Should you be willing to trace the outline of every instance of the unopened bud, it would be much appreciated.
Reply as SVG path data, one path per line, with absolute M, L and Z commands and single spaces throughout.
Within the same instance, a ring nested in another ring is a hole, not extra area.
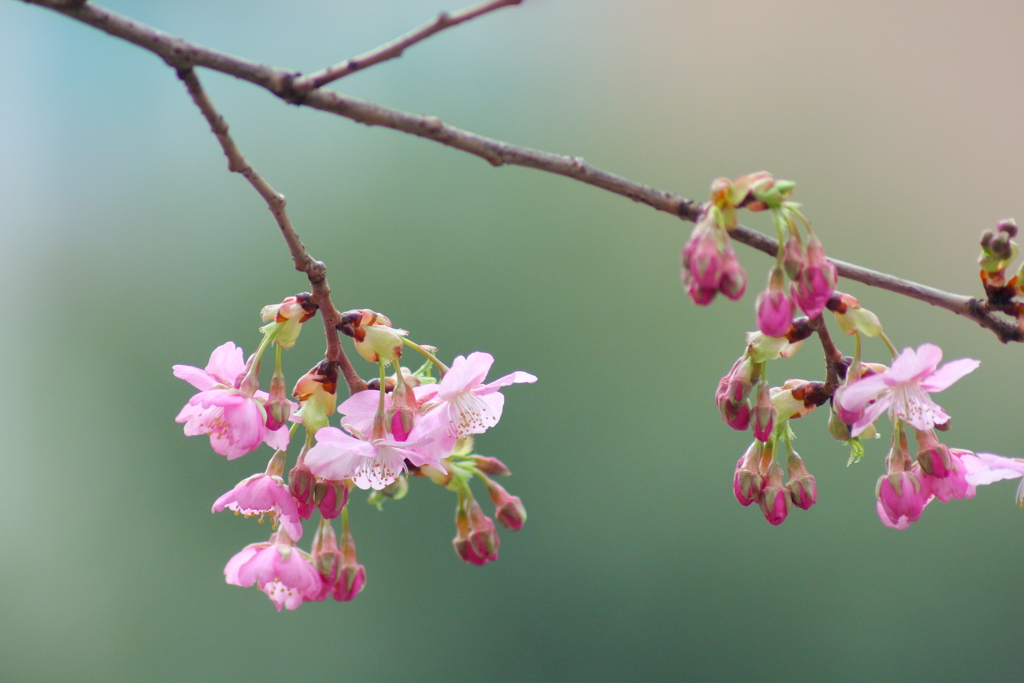
M 791 452 L 787 459 L 787 467 L 789 479 L 786 486 L 793 504 L 802 509 L 807 510 L 816 503 L 817 495 L 816 481 L 813 476 L 809 474 L 803 462 L 795 452 Z
M 327 419 L 335 410 L 337 398 L 338 363 L 332 361 L 324 360 L 300 378 L 294 388 L 293 394 L 301 403 L 300 409 L 302 422 L 305 427 L 313 432 L 327 425 Z
M 293 403 L 287 399 L 287 387 L 284 375 L 277 369 L 272 377 L 269 390 L 269 397 L 266 404 L 267 416 L 267 429 L 275 431 L 287 423 L 293 408 Z
M 516 531 L 521 529 L 526 520 L 526 511 L 519 497 L 510 495 L 505 489 L 495 482 L 489 479 L 485 479 L 488 493 L 496 509 L 496 518 L 502 525 L 511 530 Z
M 845 424 L 834 410 L 830 414 L 828 425 L 829 434 L 835 439 L 841 441 L 848 441 L 851 437 L 849 426 Z
M 496 458 L 479 456 L 474 456 L 473 459 L 475 466 L 479 471 L 490 476 L 507 476 L 512 474 L 506 465 Z
M 764 486 L 758 501 L 763 514 L 769 523 L 776 526 L 782 523 L 787 517 L 791 507 L 790 491 L 783 485 L 783 472 L 779 464 L 773 461 L 769 467 Z
M 313 511 L 317 506 L 315 498 L 315 488 L 317 477 L 304 465 L 297 465 L 289 472 L 289 490 L 296 503 L 301 519 L 309 519 Z
M 319 481 L 315 486 L 315 499 L 321 515 L 328 520 L 337 518 L 348 501 L 348 488 L 344 481 Z

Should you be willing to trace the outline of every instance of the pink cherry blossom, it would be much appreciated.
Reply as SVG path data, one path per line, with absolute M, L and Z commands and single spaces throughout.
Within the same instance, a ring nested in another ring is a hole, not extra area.
M 173 365 L 173 375 L 190 383 L 200 391 L 191 398 L 176 417 L 176 422 L 183 423 L 186 436 L 209 434 L 212 448 L 219 454 L 234 459 L 254 450 L 264 442 L 276 449 L 286 449 L 289 435 L 286 425 L 272 431 L 266 428 L 267 416 L 264 404 L 268 398 L 266 392 L 254 391 L 249 395 L 235 386 L 245 369 L 242 350 L 229 342 L 215 349 L 205 370 L 185 365 Z
M 961 459 L 967 471 L 966 480 L 972 486 L 986 485 L 1000 480 L 1020 478 L 1024 477 L 1024 460 L 1016 458 L 1010 458 L 988 453 L 966 453 L 961 455 Z M 1017 490 L 1016 499 L 1018 506 L 1024 506 L 1024 478 Z
M 516 383 L 532 383 L 538 381 L 534 375 L 519 371 L 504 376 L 488 384 L 482 383 L 494 360 L 490 354 L 483 352 L 473 352 L 468 357 L 456 356 L 450 369 L 437 386 L 437 396 L 440 402 L 435 409 L 447 418 L 447 428 L 450 435 L 459 437 L 482 433 L 499 421 L 503 408 L 504 398 L 498 389 Z
M 294 546 L 288 537 L 279 532 L 271 537 L 271 541 L 247 546 L 230 560 L 224 570 L 227 583 L 247 587 L 255 584 L 270 597 L 279 611 L 284 607 L 290 610 L 296 609 L 303 601 L 316 599 L 321 587 L 321 579 L 309 556 Z
M 217 499 L 212 508 L 212 512 L 219 512 L 227 508 L 246 516 L 268 514 L 280 520 L 281 526 L 292 540 L 300 540 L 303 531 L 300 516 L 295 500 L 281 477 L 262 473 L 247 478 Z
M 325 427 L 316 432 L 317 443 L 306 453 L 305 464 L 315 475 L 324 479 L 335 481 L 350 479 L 361 489 L 371 488 L 379 490 L 394 482 L 405 469 L 405 459 L 417 466 L 432 465 L 443 470 L 442 465 L 414 448 L 421 444 L 396 441 L 392 439 L 382 438 L 369 441 L 358 439 L 334 427 Z
M 932 344 L 922 344 L 916 351 L 908 347 L 895 359 L 891 369 L 859 380 L 845 386 L 843 392 L 836 396 L 842 409 L 861 416 L 852 426 L 851 433 L 856 438 L 884 412 L 889 409 L 895 417 L 902 419 L 918 430 L 929 430 L 948 421 L 949 417 L 928 395 L 945 389 L 978 367 L 979 361 L 967 358 L 952 361 L 938 368 L 942 355 L 941 348 Z

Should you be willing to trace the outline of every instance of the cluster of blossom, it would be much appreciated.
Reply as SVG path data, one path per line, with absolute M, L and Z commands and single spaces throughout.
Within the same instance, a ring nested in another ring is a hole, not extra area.
M 744 278 L 727 234 L 737 226 L 736 209 L 771 210 L 779 239 L 776 263 L 769 273 L 768 286 L 756 299 L 757 332 L 748 333 L 746 350 L 720 382 L 714 397 L 723 421 L 738 431 L 752 430 L 754 440 L 736 464 L 733 481 L 734 496 L 745 507 L 757 502 L 766 520 L 774 525 L 783 523 L 793 506 L 806 510 L 817 502 L 817 483 L 793 447 L 793 422 L 828 402 L 831 408 L 828 428 L 834 438 L 849 444 L 852 464 L 863 455 L 862 438 L 875 436 L 875 421 L 887 413 L 893 424 L 892 445 L 876 488 L 877 512 L 885 526 L 905 530 L 930 502 L 974 497 L 976 486 L 1024 474 L 1024 460 L 946 447 L 936 433 L 948 430 L 951 418 L 928 395 L 945 389 L 977 367 L 979 361 L 961 358 L 939 367 L 943 352 L 932 343 L 898 352 L 884 332 L 879 319 L 853 297 L 836 291 L 837 273 L 798 205 L 790 200 L 795 185 L 762 171 L 731 181 L 721 178 L 712 183 L 711 199 L 682 255 L 684 281 L 694 302 L 706 306 L 718 290 L 736 299 L 743 291 L 732 284 Z M 1018 253 L 1010 238 L 1017 234 L 1013 221 L 1002 221 L 996 233 L 989 232 L 982 236 L 982 277 L 990 298 L 1022 295 L 1023 274 L 1006 280 L 1005 267 Z M 780 386 L 770 386 L 767 376 L 768 362 L 794 355 L 808 336 L 819 334 L 828 360 L 826 382 L 789 379 Z M 862 336 L 881 338 L 893 357 L 891 367 L 861 361 Z M 855 337 L 854 357 L 843 357 L 833 345 L 821 314 L 831 311 L 842 333 Z M 912 458 L 906 435 L 913 432 L 918 450 Z M 806 245 L 801 238 L 796 219 L 807 229 Z M 793 318 L 797 306 L 807 317 Z M 1024 506 L 1024 483 L 1017 499 Z M 786 292 L 786 277 L 793 283 Z
M 456 357 L 450 368 L 435 357 L 436 350 L 407 340 L 407 331 L 394 328 L 386 317 L 365 309 L 345 312 L 338 329 L 352 338 L 359 354 L 379 367 L 379 378 L 337 406 L 338 362 L 325 360 L 298 379 L 289 401 L 281 365 L 281 350 L 294 347 L 303 323 L 318 311 L 306 293 L 263 308 L 263 338 L 256 352 L 243 363 L 243 352 L 230 341 L 214 350 L 205 369 L 176 364 L 173 374 L 199 389 L 177 416 L 187 435 L 208 434 L 215 453 L 236 459 L 267 443 L 274 451 L 264 472 L 250 476 L 214 501 L 213 512 L 231 509 L 237 514 L 270 518 L 274 530 L 268 541 L 248 545 L 230 560 L 224 570 L 227 583 L 243 586 L 257 585 L 278 607 L 291 610 L 308 601 L 349 601 L 362 590 L 366 575 L 358 560 L 347 514 L 350 488 L 371 489 L 370 502 L 380 507 L 386 498 L 401 499 L 407 491 L 409 475 L 425 476 L 458 494 L 454 548 L 462 560 L 479 566 L 497 559 L 499 540 L 493 521 L 486 516 L 471 492 L 470 479 L 481 478 L 495 507 L 497 520 L 508 529 L 519 530 L 527 517 L 522 503 L 491 478 L 511 474 L 500 460 L 473 454 L 473 436 L 493 427 L 501 417 L 504 401 L 500 388 L 516 383 L 533 383 L 537 377 L 519 371 L 484 384 L 494 358 L 482 351 Z M 258 390 L 261 361 L 269 347 L 275 346 L 275 368 L 268 393 Z M 310 551 L 297 548 L 305 521 L 318 511 L 320 520 Z M 300 426 L 306 431 L 303 445 L 285 481 L 289 439 Z M 427 362 L 413 373 L 399 364 L 406 346 L 424 355 Z M 340 517 L 342 529 L 340 540 L 330 522 Z M 336 412 L 342 416 L 340 429 L 327 421 Z

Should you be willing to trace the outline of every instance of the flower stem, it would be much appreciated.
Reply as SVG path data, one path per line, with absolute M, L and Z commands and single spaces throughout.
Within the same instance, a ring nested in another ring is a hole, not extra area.
M 448 371 L 449 368 L 439 360 L 431 353 L 421 346 L 404 337 L 402 341 L 424 356 L 438 368 L 440 377 L 443 378 Z

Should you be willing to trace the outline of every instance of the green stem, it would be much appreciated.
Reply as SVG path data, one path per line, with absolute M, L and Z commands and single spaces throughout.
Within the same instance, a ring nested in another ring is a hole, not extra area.
M 438 368 L 440 376 L 443 378 L 448 371 L 449 368 L 439 360 L 431 353 L 419 345 L 404 337 L 402 341 L 424 356 Z

